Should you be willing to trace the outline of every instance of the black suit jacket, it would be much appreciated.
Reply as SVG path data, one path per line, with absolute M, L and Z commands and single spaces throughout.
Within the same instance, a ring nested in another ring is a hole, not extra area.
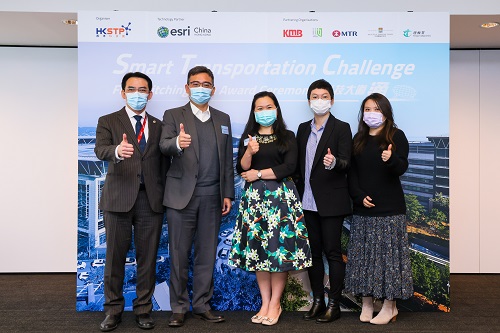
M 96 144 L 94 150 L 97 158 L 108 161 L 108 170 L 99 205 L 100 209 L 113 212 L 128 212 L 134 205 L 139 191 L 141 172 L 143 173 L 145 186 L 151 209 L 159 214 L 165 211 L 162 203 L 166 173 L 168 166 L 168 159 L 161 154 L 159 147 L 162 125 L 160 120 L 147 113 L 149 133 L 145 151 L 141 154 L 135 131 L 124 108 L 118 111 L 99 118 L 96 130 Z M 116 147 L 121 143 L 124 132 L 127 136 L 127 141 L 135 146 L 133 156 L 120 161 L 116 159 L 115 152 Z
M 325 128 L 317 147 L 313 162 L 309 181 L 316 204 L 318 212 L 320 216 L 341 216 L 350 215 L 352 211 L 351 203 L 348 190 L 347 173 L 350 166 L 350 162 L 352 145 L 352 135 L 349 124 L 339 120 L 330 114 Z M 299 125 L 297 133 L 298 155 L 298 171 L 297 188 L 302 199 L 304 192 L 304 188 L 306 149 L 308 139 L 311 132 L 311 120 L 310 120 Z M 327 153 L 329 147 L 336 160 L 336 166 L 331 170 L 326 170 L 322 160 Z

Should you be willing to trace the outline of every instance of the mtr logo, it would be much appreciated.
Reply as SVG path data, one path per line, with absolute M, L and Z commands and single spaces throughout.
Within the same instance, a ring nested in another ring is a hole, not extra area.
M 131 22 L 129 22 L 127 26 L 123 25 L 121 27 L 107 28 L 96 28 L 96 37 L 123 37 L 128 36 L 129 32 L 129 31 L 133 30 L 130 28 Z
M 287 30 L 283 30 L 283 37 L 302 37 L 303 35 L 303 34 L 302 30 L 292 29 L 285 29 Z
M 343 37 L 356 37 L 358 36 L 357 31 L 343 31 L 335 30 L 332 32 L 332 36 L 336 38 Z

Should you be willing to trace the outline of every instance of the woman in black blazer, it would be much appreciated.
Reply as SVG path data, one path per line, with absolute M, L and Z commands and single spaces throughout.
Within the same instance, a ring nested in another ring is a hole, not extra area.
M 297 188 L 301 197 L 307 226 L 312 254 L 313 266 L 307 269 L 313 293 L 313 304 L 311 308 L 304 316 L 305 320 L 315 320 L 319 323 L 332 322 L 340 317 L 340 301 L 345 271 L 345 265 L 341 251 L 341 236 L 344 217 L 352 213 L 346 175 L 350 164 L 352 141 L 352 135 L 349 124 L 335 118 L 329 111 L 334 102 L 334 94 L 332 86 L 325 80 L 321 79 L 312 83 L 308 90 L 308 97 L 309 105 L 314 114 L 314 119 L 300 124 L 297 132 L 298 154 L 298 172 Z M 324 299 L 324 278 L 325 270 L 322 257 L 324 252 L 328 263 L 330 288 L 328 295 L 329 300 L 326 306 Z

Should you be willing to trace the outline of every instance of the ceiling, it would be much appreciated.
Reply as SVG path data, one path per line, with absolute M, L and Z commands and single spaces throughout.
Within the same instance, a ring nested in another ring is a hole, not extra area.
M 66 19 L 77 19 L 77 13 L 45 12 L 10 12 L 0 11 L 0 46 L 30 46 L 73 47 L 77 47 L 77 26 L 68 26 L 61 22 Z M 450 15 L 450 49 L 500 49 L 500 27 L 489 29 L 480 28 L 481 24 L 487 22 L 500 22 L 500 15 Z

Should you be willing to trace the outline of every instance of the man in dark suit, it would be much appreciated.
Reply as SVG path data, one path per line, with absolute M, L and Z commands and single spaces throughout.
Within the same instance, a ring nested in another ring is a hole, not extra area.
M 164 213 L 162 202 L 165 178 L 168 161 L 159 151 L 159 143 L 162 129 L 160 120 L 146 113 L 146 106 L 152 95 L 152 80 L 142 72 L 127 73 L 122 80 L 122 96 L 127 105 L 118 111 L 99 118 L 96 133 L 95 155 L 100 159 L 108 162 L 108 170 L 99 205 L 100 209 L 104 211 L 104 220 L 106 231 L 106 260 L 104 277 L 105 311 L 106 317 L 100 326 L 101 331 L 110 331 L 115 329 L 120 322 L 125 303 L 123 290 L 126 256 L 129 249 L 133 230 L 137 262 L 137 274 L 136 295 L 133 304 L 137 325 L 144 330 L 154 328 L 156 322 L 151 318 L 152 304 L 151 299 L 154 291 L 155 283 L 156 259 Z
M 332 86 L 326 80 L 317 80 L 311 84 L 308 90 L 308 97 L 309 105 L 314 114 L 314 118 L 299 125 L 297 137 L 299 155 L 298 167 L 299 178 L 297 184 L 297 188 L 302 199 L 305 221 L 308 232 L 312 255 L 313 265 L 307 269 L 313 293 L 313 303 L 311 308 L 304 316 L 305 321 L 315 319 L 317 323 L 332 322 L 340 317 L 340 301 L 345 271 L 341 250 L 341 242 L 342 226 L 344 217 L 352 213 L 347 181 L 346 176 L 350 164 L 352 140 L 352 136 L 349 124 L 335 118 L 329 111 L 334 103 L 334 94 Z M 330 289 L 328 306 L 324 301 L 324 267 L 322 258 L 323 252 L 328 260 Z
M 171 157 L 171 166 L 167 174 L 166 185 L 163 204 L 167 207 L 167 217 L 170 253 L 170 282 L 169 286 L 171 308 L 173 313 L 169 321 L 169 326 L 178 327 L 184 324 L 185 314 L 190 307 L 187 285 L 190 253 L 194 243 L 194 258 L 192 308 L 194 316 L 210 322 L 223 322 L 225 317 L 212 314 L 209 302 L 213 293 L 213 273 L 221 216 L 229 213 L 234 197 L 234 181 L 232 135 L 230 119 L 227 114 L 208 106 L 208 102 L 215 92 L 213 72 L 202 65 L 190 69 L 185 89 L 191 101 L 186 105 L 165 111 L 163 119 L 163 128 L 160 144 L 161 152 Z

